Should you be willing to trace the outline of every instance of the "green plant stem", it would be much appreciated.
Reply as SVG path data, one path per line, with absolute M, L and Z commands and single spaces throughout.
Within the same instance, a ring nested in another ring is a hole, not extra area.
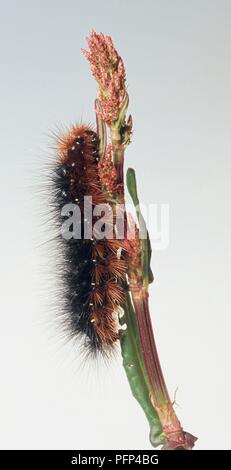
M 130 287 L 133 305 L 128 292 L 124 309 L 127 328 L 121 335 L 121 347 L 123 359 L 123 363 L 132 392 L 144 410 L 150 425 L 150 438 L 152 445 L 156 446 L 162 443 L 164 449 L 192 449 L 196 438 L 184 432 L 173 408 L 164 379 L 160 364 L 152 328 L 148 299 L 148 285 L 153 279 L 150 266 L 151 248 L 149 237 L 147 236 L 146 225 L 140 210 L 135 174 L 134 170 L 130 169 L 127 176 L 127 183 L 129 191 L 136 209 L 140 229 L 143 233 L 141 243 L 141 272 L 130 272 Z M 118 119 L 110 129 L 113 162 L 117 171 L 117 182 L 118 190 L 115 196 L 115 202 L 125 205 L 124 194 L 124 154 L 125 146 L 123 142 L 121 128 L 126 125 L 125 117 L 127 106 L 126 104 L 121 111 Z
M 150 427 L 150 440 L 153 446 L 156 447 L 164 443 L 164 436 L 158 415 L 153 406 L 150 399 L 151 389 L 148 379 L 147 374 L 143 360 L 140 344 L 139 336 L 135 319 L 135 313 L 131 301 L 129 292 L 127 292 L 125 305 L 123 306 L 124 310 L 124 315 L 121 322 L 122 326 L 125 323 L 127 327 L 126 330 L 121 332 L 121 348 L 123 360 L 123 364 L 131 389 L 133 395 L 139 403 L 143 410 L 148 420 Z
M 151 388 L 151 399 L 154 407 L 158 415 L 164 432 L 166 437 L 166 442 L 164 448 L 168 449 L 183 448 L 188 449 L 193 447 L 196 438 L 188 433 L 184 432 L 177 417 L 168 393 L 161 367 L 154 337 L 149 308 L 148 295 L 148 288 L 151 270 L 150 267 L 151 251 L 150 242 L 145 222 L 140 209 L 135 173 L 134 169 L 129 169 L 127 173 L 127 185 L 130 195 L 135 206 L 141 233 L 143 237 L 141 240 L 141 272 L 134 270 L 134 272 L 130 272 L 131 283 L 130 288 L 136 316 L 137 325 L 143 358 Z

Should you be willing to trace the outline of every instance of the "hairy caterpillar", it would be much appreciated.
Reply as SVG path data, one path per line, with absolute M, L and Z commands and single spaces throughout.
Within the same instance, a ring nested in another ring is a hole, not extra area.
M 84 345 L 89 351 L 94 353 L 99 352 L 107 354 L 112 351 L 118 338 L 118 310 L 123 301 L 124 297 L 122 285 L 125 281 L 127 269 L 123 240 L 111 239 L 98 239 L 93 233 L 89 239 L 78 239 L 62 240 L 64 248 L 64 263 L 62 275 L 64 283 L 65 307 L 65 322 L 72 337 L 80 336 L 84 338 Z M 81 211 L 81 233 L 84 234 L 84 222 L 83 218 L 84 196 L 92 196 L 92 215 L 96 205 L 108 202 L 108 195 L 103 189 L 98 170 L 98 148 L 99 144 L 96 132 L 88 126 L 76 126 L 71 128 L 67 135 L 60 137 L 58 143 L 58 160 L 53 171 L 53 200 L 59 223 L 61 209 L 65 204 L 72 203 L 77 204 Z M 97 217 L 92 216 L 93 225 Z

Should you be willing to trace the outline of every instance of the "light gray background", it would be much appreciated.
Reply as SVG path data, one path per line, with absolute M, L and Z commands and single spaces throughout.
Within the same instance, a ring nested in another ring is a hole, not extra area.
M 46 239 L 40 226 L 43 208 L 37 188 L 45 181 L 40 175 L 48 159 L 49 134 L 56 126 L 80 119 L 94 122 L 93 103 L 95 95 L 95 83 L 90 74 L 88 65 L 80 50 L 92 28 L 111 35 L 126 64 L 131 111 L 134 119 L 134 138 L 127 154 L 127 165 L 136 167 L 142 202 L 170 203 L 170 245 L 166 251 L 153 253 L 153 268 L 156 278 L 151 291 L 152 314 L 161 361 L 171 396 L 178 385 L 177 410 L 185 429 L 198 436 L 197 449 L 230 449 L 230 324 L 230 249 L 231 227 L 230 219 L 231 81 L 231 0 L 109 0 L 85 1 L 71 0 L 1 1 L 0 47 L 1 67 L 0 106 L 1 132 L 0 146 L 1 166 L 1 302 L 0 355 L 1 359 L 0 448 L 38 448 L 149 449 L 148 426 L 142 411 L 132 397 L 121 364 L 120 355 L 110 366 L 91 365 L 83 366 L 75 346 L 64 346 L 53 320 L 51 284 L 48 274 L 52 256 L 50 245 L 40 246 Z

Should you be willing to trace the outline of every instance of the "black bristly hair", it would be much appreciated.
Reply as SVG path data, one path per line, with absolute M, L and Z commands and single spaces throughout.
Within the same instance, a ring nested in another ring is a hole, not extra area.
M 61 210 L 64 205 L 70 203 L 77 204 L 81 211 L 81 239 L 74 239 L 66 240 L 60 235 L 64 255 L 61 275 L 63 283 L 64 309 L 64 324 L 71 337 L 82 337 L 85 350 L 94 354 L 98 352 L 108 355 L 113 350 L 118 339 L 118 310 L 123 301 L 123 290 L 121 285 L 125 279 L 127 268 L 125 258 L 121 253 L 121 247 L 123 252 L 123 241 L 114 239 L 110 240 L 106 239 L 98 240 L 93 236 L 88 239 L 84 239 L 84 221 L 83 216 L 84 196 L 92 196 L 92 211 L 97 204 L 107 203 L 107 197 L 101 186 L 98 170 L 98 137 L 94 130 L 87 126 L 82 125 L 72 127 L 66 136 L 60 137 L 58 143 L 58 159 L 52 173 L 53 189 L 53 202 L 56 220 L 60 227 L 64 220 L 61 216 Z M 94 216 L 92 221 L 94 225 Z

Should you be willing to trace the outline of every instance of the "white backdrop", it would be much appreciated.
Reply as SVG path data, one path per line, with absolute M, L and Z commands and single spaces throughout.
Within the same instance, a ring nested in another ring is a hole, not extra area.
M 85 46 L 85 37 L 93 29 L 111 35 L 126 64 L 131 111 L 134 119 L 134 140 L 127 152 L 127 165 L 136 167 L 142 203 L 166 203 L 170 205 L 170 243 L 167 250 L 154 252 L 153 267 L 155 282 L 151 290 L 152 315 L 163 370 L 172 397 L 178 385 L 177 412 L 185 429 L 199 437 L 197 449 L 230 449 L 230 325 L 230 245 L 231 225 L 230 216 L 231 86 L 231 3 L 227 0 L 139 0 L 84 1 L 73 0 L 1 1 L 0 39 L 1 59 L 0 114 L 1 202 L 1 302 L 0 355 L 1 359 L 0 414 L 0 447 L 4 449 L 89 449 L 149 449 L 148 425 L 141 409 L 132 397 L 119 357 L 110 365 L 82 364 L 76 345 L 64 345 L 61 334 L 55 327 L 54 314 L 51 308 L 53 288 L 50 245 L 39 246 L 46 240 L 41 227 L 44 208 L 37 187 L 44 183 L 41 173 L 48 159 L 49 134 L 56 126 L 80 119 L 94 121 L 93 104 L 95 93 L 95 84 L 80 48 Z

